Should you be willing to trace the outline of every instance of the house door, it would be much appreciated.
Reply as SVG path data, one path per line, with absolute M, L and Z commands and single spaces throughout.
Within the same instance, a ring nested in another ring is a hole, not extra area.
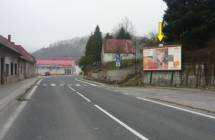
M 4 73 L 4 69 L 5 63 L 4 62 L 4 58 L 1 58 L 0 61 L 0 66 L 1 64 L 0 69 L 0 76 L 1 74 L 0 79 L 1 77 L 0 81 L 0 84 L 4 84 L 4 77 L 5 77 Z

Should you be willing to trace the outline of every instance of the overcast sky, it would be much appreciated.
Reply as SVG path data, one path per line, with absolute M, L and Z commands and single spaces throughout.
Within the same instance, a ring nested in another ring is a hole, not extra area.
M 166 6 L 163 0 L 0 0 L 0 15 L 1 19 L 0 26 L 0 34 L 4 36 L 11 34 L 12 36 L 12 41 L 14 41 L 18 44 L 22 44 L 27 50 L 31 52 L 36 50 L 42 47 L 46 47 L 51 43 L 62 40 L 89 35 L 94 29 L 97 24 L 99 25 L 103 33 L 109 32 L 113 31 L 113 29 L 123 18 L 127 17 L 131 20 L 135 27 L 136 34 L 141 36 L 145 35 L 149 32 L 156 31 L 157 25 L 160 20 L 161 22 L 165 9 L 166 11 Z

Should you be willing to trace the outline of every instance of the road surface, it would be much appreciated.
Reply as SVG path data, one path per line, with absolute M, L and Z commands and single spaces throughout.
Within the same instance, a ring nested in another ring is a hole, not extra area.
M 27 102 L 23 108 L 19 113 L 14 121 L 8 126 L 3 139 L 6 140 L 142 140 L 215 140 L 215 119 L 212 117 L 185 111 L 148 101 L 117 93 L 101 85 L 93 84 L 85 81 L 79 80 L 75 77 L 71 76 L 60 76 L 58 77 L 52 77 L 43 79 L 34 90 L 32 97 Z

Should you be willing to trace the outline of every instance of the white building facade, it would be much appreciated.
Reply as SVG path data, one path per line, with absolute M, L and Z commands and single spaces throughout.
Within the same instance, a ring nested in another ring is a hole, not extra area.
M 107 64 L 105 63 L 116 61 L 116 55 L 120 55 L 120 59 L 122 60 L 126 60 L 135 59 L 135 49 L 131 40 L 114 39 L 108 39 L 103 42 L 101 58 L 102 62 L 102 64 Z
M 37 60 L 36 67 L 36 73 L 39 75 L 46 75 L 44 74 L 48 73 L 52 75 L 70 75 L 74 74 L 75 70 L 75 61 L 73 60 Z

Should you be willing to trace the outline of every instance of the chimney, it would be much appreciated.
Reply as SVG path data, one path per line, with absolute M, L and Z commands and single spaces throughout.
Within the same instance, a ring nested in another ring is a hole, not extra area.
M 8 35 L 8 41 L 11 42 L 11 35 Z

